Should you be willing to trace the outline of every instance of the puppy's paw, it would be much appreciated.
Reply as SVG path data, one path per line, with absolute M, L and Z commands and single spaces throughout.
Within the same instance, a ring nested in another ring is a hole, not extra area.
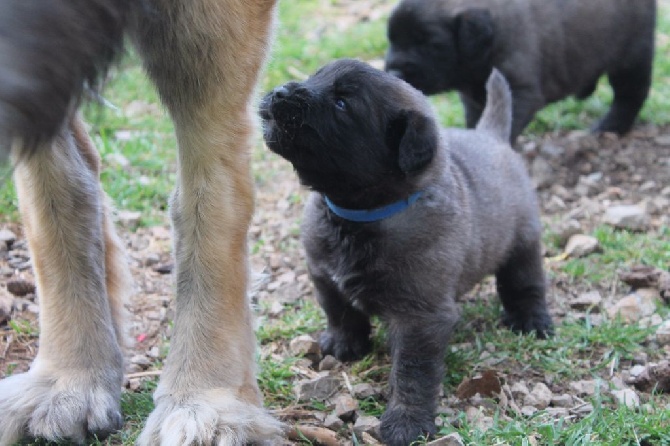
M 436 433 L 436 427 L 434 423 L 434 415 L 424 410 L 411 410 L 405 407 L 396 407 L 389 409 L 382 415 L 380 427 L 380 432 L 383 442 L 389 446 L 408 446 L 413 442 L 418 440 L 432 438 Z
M 320 348 L 323 355 L 331 355 L 341 361 L 351 361 L 361 359 L 372 350 L 372 345 L 369 336 L 357 336 L 336 330 L 329 329 L 322 333 L 319 340 Z
M 517 313 L 505 312 L 503 316 L 503 324 L 514 332 L 520 332 L 524 334 L 532 333 L 534 332 L 539 339 L 546 339 L 554 334 L 554 329 L 552 319 L 545 309 L 533 312 L 531 314 L 523 313 Z
M 0 445 L 11 444 L 26 435 L 53 441 L 66 440 L 76 443 L 83 443 L 88 435 L 95 435 L 100 439 L 121 428 L 123 423 L 120 411 L 120 399 L 122 379 L 122 372 L 107 370 L 96 376 L 92 374 L 83 374 L 74 370 L 52 371 L 37 368 L 23 374 L 13 375 L 0 382 Z
M 229 390 L 223 389 L 200 390 L 197 394 L 166 394 L 157 398 L 156 407 L 147 420 L 146 425 L 137 442 L 137 446 L 181 446 L 186 445 L 221 446 L 241 446 L 249 443 L 262 444 L 272 441 L 281 434 L 281 423 L 270 416 L 264 409 L 238 399 Z

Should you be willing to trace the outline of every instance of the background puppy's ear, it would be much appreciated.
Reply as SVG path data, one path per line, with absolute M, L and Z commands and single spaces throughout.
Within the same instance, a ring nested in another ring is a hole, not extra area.
M 437 128 L 433 119 L 419 112 L 411 110 L 403 110 L 396 119 L 392 120 L 387 130 L 387 144 L 392 150 L 397 150 L 398 158 L 398 164 L 402 172 L 407 173 L 417 171 L 429 164 L 437 149 L 439 136 Z
M 484 76 L 485 80 L 488 76 L 491 69 L 491 56 L 494 37 L 494 26 L 493 19 L 489 10 L 481 8 L 471 8 L 464 11 L 455 17 L 454 28 L 459 56 L 459 62 L 465 72 L 471 75 Z

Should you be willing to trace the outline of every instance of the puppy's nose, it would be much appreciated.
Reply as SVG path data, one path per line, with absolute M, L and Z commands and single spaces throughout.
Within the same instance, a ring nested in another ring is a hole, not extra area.
M 282 86 L 276 87 L 273 91 L 273 96 L 278 99 L 280 99 L 284 98 L 290 94 L 288 93 L 290 93 L 288 89 L 285 85 L 280 85 Z

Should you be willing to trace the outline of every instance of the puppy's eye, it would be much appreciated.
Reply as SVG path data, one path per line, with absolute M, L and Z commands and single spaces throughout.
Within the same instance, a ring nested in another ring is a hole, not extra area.
M 340 110 L 346 110 L 346 105 L 345 101 L 341 98 L 335 98 L 334 101 L 335 106 Z

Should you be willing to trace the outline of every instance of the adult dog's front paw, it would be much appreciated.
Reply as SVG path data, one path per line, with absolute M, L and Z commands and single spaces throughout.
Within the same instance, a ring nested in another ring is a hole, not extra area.
M 417 440 L 429 438 L 435 435 L 436 431 L 433 414 L 421 409 L 409 409 L 405 407 L 396 407 L 387 410 L 382 416 L 380 428 L 380 432 L 383 442 L 389 446 L 407 446 Z
M 273 418 L 262 408 L 238 399 L 227 389 L 200 390 L 195 394 L 166 394 L 157 398 L 155 408 L 148 419 L 141 435 L 137 442 L 138 446 L 177 446 L 192 445 L 215 446 L 240 446 L 250 443 L 263 444 L 277 438 L 281 433 L 281 424 Z
M 42 367 L 25 373 L 12 376 L 0 381 L 0 446 L 10 445 L 26 435 L 53 441 L 66 440 L 76 443 L 83 443 L 88 435 L 95 435 L 100 439 L 121 428 L 123 423 L 120 411 L 120 399 L 122 379 L 121 372 L 109 370 L 88 373 L 72 370 L 49 370 Z
M 329 329 L 322 333 L 319 340 L 320 348 L 323 355 L 331 355 L 341 361 L 351 361 L 361 359 L 371 351 L 372 345 L 369 336 L 357 336 L 337 330 Z

